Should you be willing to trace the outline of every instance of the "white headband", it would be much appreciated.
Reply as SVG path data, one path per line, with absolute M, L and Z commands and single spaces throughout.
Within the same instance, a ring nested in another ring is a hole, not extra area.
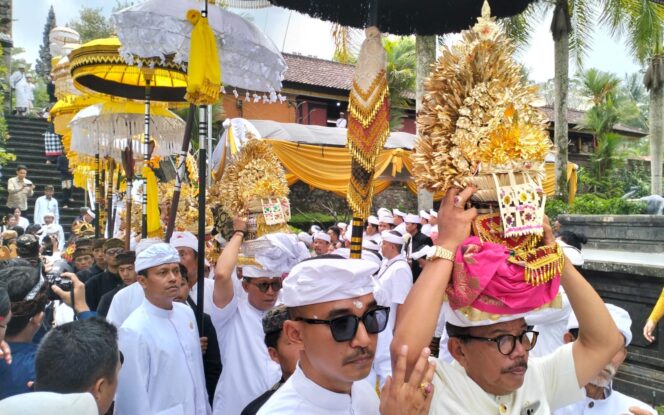
M 386 231 L 388 230 L 381 232 L 381 237 L 383 242 L 393 243 L 394 244 L 398 245 L 402 245 L 406 242 L 403 237 L 404 236 L 399 236 L 394 234 L 395 231 Z

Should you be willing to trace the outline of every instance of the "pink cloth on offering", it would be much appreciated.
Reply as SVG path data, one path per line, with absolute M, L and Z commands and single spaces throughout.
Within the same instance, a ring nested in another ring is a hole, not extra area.
M 469 306 L 481 311 L 493 314 L 511 315 L 529 312 L 553 301 L 558 292 L 560 281 L 557 277 L 545 283 L 534 286 L 525 281 L 524 274 L 524 267 L 507 262 L 511 254 L 504 246 L 488 242 L 481 242 L 480 238 L 474 236 L 466 239 L 456 252 L 455 261 L 452 278 L 446 291 L 450 305 L 453 310 Z M 461 250 L 471 245 L 476 245 L 480 251 L 464 256 Z

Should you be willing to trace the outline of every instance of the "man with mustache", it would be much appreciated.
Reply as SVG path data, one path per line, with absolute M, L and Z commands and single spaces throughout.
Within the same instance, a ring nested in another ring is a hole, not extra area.
M 211 411 L 206 390 L 201 347 L 193 310 L 188 306 L 174 301 L 178 296 L 182 278 L 180 272 L 180 257 L 176 249 L 165 243 L 157 243 L 140 252 L 136 257 L 135 270 L 138 274 L 138 283 L 144 289 L 145 297 L 141 305 L 131 313 L 119 329 L 119 347 L 125 358 L 119 377 L 118 388 L 115 403 L 115 413 L 119 415 L 152 414 L 162 413 L 175 414 L 209 415 Z
M 379 401 L 374 388 L 363 380 L 370 372 L 377 344 L 378 334 L 388 327 L 389 307 L 378 306 L 373 296 L 372 275 L 379 267 L 371 261 L 360 259 L 345 259 L 335 254 L 306 260 L 294 266 L 284 281 L 283 300 L 289 314 L 289 319 L 283 323 L 283 332 L 290 343 L 301 346 L 300 358 L 295 371 L 282 387 L 259 410 L 258 415 L 267 415 L 300 413 L 310 415 L 353 414 L 362 415 L 379 413 Z M 400 350 L 400 363 L 395 370 L 395 381 L 388 380 L 382 395 L 381 414 L 396 413 L 403 414 L 426 413 L 432 390 L 430 382 L 434 367 L 426 362 L 430 352 L 426 348 L 420 355 L 417 367 L 412 376 L 412 385 L 406 385 L 410 392 L 408 401 L 392 407 L 393 413 L 385 401 L 392 395 L 391 385 L 403 385 L 403 371 L 405 367 L 405 352 Z M 420 412 L 411 408 L 412 403 L 419 405 Z
M 632 321 L 629 313 L 625 310 L 612 304 L 605 305 L 624 339 L 624 346 L 614 356 L 611 360 L 585 387 L 586 396 L 584 400 L 555 411 L 553 415 L 571 415 L 592 414 L 619 415 L 626 414 L 641 415 L 658 414 L 655 410 L 643 402 L 613 390 L 613 380 L 620 366 L 624 361 L 627 355 L 627 347 L 632 340 L 631 325 Z M 564 335 L 564 343 L 575 342 L 579 335 L 579 323 L 575 315 L 571 313 L 567 326 L 567 331 Z
M 429 262 L 400 308 L 391 349 L 393 356 L 405 344 L 409 348 L 409 367 L 413 367 L 418 356 L 417 350 L 429 344 L 434 333 L 439 314 L 430 312 L 444 306 L 449 337 L 448 349 L 454 360 L 451 364 L 438 359 L 434 379 L 434 396 L 430 414 L 460 414 L 543 415 L 583 398 L 581 387 L 589 382 L 611 359 L 624 344 L 623 340 L 600 297 L 569 261 L 565 261 L 559 281 L 555 278 L 538 284 L 529 284 L 524 281 L 524 271 L 513 267 L 508 261 L 510 253 L 499 245 L 483 244 L 477 237 L 468 238 L 478 210 L 463 208 L 476 190 L 470 187 L 463 190 L 451 188 L 444 197 L 438 215 L 439 236 Z M 562 283 L 581 326 L 579 339 L 572 344 L 564 346 L 545 358 L 528 360 L 529 352 L 536 344 L 537 334 L 526 324 L 524 316 L 538 308 L 555 305 L 558 283 Z M 556 250 L 555 240 L 549 223 L 544 221 L 543 249 Z M 499 272 L 470 268 L 478 264 L 481 258 L 481 267 L 500 267 Z M 492 278 L 480 286 L 480 277 Z M 472 269 L 485 272 L 468 273 Z M 515 286 L 524 291 L 515 292 Z

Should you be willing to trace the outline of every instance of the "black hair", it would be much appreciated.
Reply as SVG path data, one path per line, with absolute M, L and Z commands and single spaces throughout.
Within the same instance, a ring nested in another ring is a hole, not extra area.
M 338 226 L 334 225 L 332 226 L 331 226 L 326 230 L 330 231 L 330 230 L 334 232 L 334 233 L 337 237 L 337 239 L 339 239 L 341 234 L 341 230 Z
M 450 338 L 457 337 L 455 338 L 460 338 L 461 341 L 466 341 L 465 337 L 463 336 L 467 336 L 471 333 L 468 327 L 462 327 L 454 325 L 448 322 L 446 322 L 446 329 L 447 333 Z
M 179 267 L 181 276 L 183 279 L 183 280 L 188 282 L 189 275 L 186 267 L 180 263 L 179 262 Z
M 561 240 L 569 245 L 574 247 L 580 250 L 582 249 L 582 245 L 587 243 L 587 238 L 584 234 L 571 232 L 572 231 L 561 231 L 559 236 Z
M 40 275 L 37 268 L 30 266 L 16 266 L 2 267 L 0 270 L 0 283 L 7 287 L 7 291 L 11 302 L 12 318 L 7 327 L 6 336 L 13 336 L 21 332 L 28 324 L 31 318 L 40 313 L 44 310 L 48 300 L 46 293 L 47 285 L 44 283 L 32 299 L 26 300 L 25 297 L 36 287 L 40 280 Z
M 27 166 L 22 164 L 18 164 L 16 168 L 16 172 L 20 171 L 21 170 L 26 170 L 27 172 Z
M 119 358 L 117 330 L 113 325 L 100 318 L 92 318 L 87 320 L 78 320 L 55 327 L 43 339 L 37 351 L 35 362 L 36 375 L 35 384 L 35 390 L 59 393 L 78 393 L 88 391 L 98 379 L 104 378 L 114 382 Z
M 16 232 L 17 234 L 17 236 L 22 236 L 25 232 L 24 228 L 18 225 L 14 225 L 9 227 L 8 226 L 7 230 L 12 230 Z
M 3 286 L 0 286 L 0 318 L 6 318 L 9 314 L 11 307 L 11 303 L 7 289 Z
M 17 237 L 16 244 L 17 253 L 20 257 L 29 258 L 39 257 L 39 241 L 36 235 L 28 234 Z
M 44 191 L 53 190 L 54 190 L 54 186 L 52 185 L 47 185 L 44 187 Z
M 278 340 L 281 336 L 282 330 L 278 330 L 267 334 L 265 334 L 264 340 L 265 344 L 268 348 L 272 347 L 278 350 Z
M 579 333 L 579 328 L 572 328 L 567 331 L 573 336 L 575 340 L 578 339 Z
M 31 224 L 26 228 L 25 233 L 27 234 L 36 235 L 36 234 L 40 229 L 41 231 L 41 225 L 39 224 Z

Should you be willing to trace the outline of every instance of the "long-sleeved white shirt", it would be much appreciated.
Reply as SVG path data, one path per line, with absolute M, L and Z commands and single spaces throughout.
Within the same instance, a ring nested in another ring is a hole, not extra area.
M 119 329 L 119 347 L 124 356 L 124 362 L 119 374 L 118 387 L 115 402 L 115 414 L 120 415 L 207 415 L 211 413 L 206 390 L 201 348 L 194 314 L 190 307 L 184 304 L 174 303 L 170 311 L 155 306 L 146 299 L 127 319 Z
M 37 198 L 35 202 L 34 210 L 33 223 L 42 225 L 45 223 L 43 218 L 46 213 L 52 213 L 54 216 L 54 223 L 59 223 L 59 209 L 57 200 L 54 197 L 48 198 L 44 195 Z

